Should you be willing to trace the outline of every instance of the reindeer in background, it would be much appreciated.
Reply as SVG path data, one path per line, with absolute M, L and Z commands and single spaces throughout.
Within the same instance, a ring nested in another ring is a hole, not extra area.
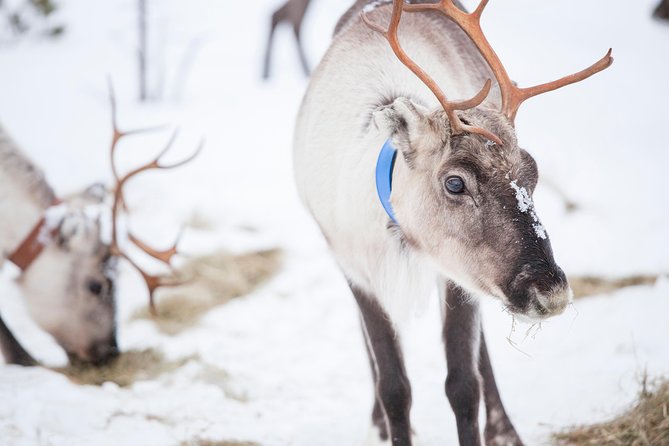
M 113 134 L 111 149 L 112 171 L 116 184 L 113 190 L 111 243 L 106 242 L 101 230 L 105 194 L 104 187 L 90 189 L 86 192 L 63 200 L 58 199 L 39 168 L 35 166 L 10 138 L 4 129 L 0 127 L 0 248 L 0 268 L 5 260 L 14 263 L 20 270 L 18 281 L 30 315 L 41 328 L 52 336 L 73 362 L 84 362 L 100 365 L 118 355 L 115 316 L 115 282 L 117 257 L 123 257 L 139 271 L 147 286 L 152 310 L 154 290 L 164 285 L 162 278 L 145 272 L 122 248 L 124 235 L 118 230 L 118 223 L 124 210 L 123 187 L 130 179 L 149 170 L 176 168 L 191 161 L 199 152 L 202 146 L 192 155 L 183 161 L 169 165 L 161 163 L 161 159 L 173 144 L 174 136 L 155 159 L 120 177 L 114 162 L 114 156 L 117 144 L 125 136 L 139 131 L 123 132 L 117 128 L 115 102 L 112 96 Z M 37 361 L 24 349 L 0 316 L 0 349 L 7 363 L 27 366 L 36 365 Z M 166 250 L 156 250 L 128 232 L 127 239 L 148 255 L 168 265 L 177 253 L 176 244 Z
M 660 3 L 655 10 L 653 14 L 653 16 L 659 19 L 665 20 L 669 20 L 669 0 L 661 0 Z
M 96 216 L 87 211 L 99 201 L 87 193 L 61 202 L 46 181 L 42 171 L 32 163 L 10 138 L 4 129 L 0 128 L 0 248 L 2 252 L 0 266 L 6 261 L 14 263 L 21 272 L 18 283 L 24 297 L 29 314 L 41 328 L 52 336 L 65 351 L 70 359 L 96 363 L 102 363 L 118 354 L 116 337 L 114 288 L 115 262 L 108 245 L 101 242 L 101 228 Z M 26 352 L 0 317 L 0 346 L 7 364 L 35 365 L 36 361 Z
M 270 70 L 273 42 L 276 29 L 279 24 L 286 22 L 292 26 L 298 53 L 305 76 L 309 76 L 310 70 L 304 50 L 301 38 L 301 29 L 304 17 L 311 0 L 289 0 L 273 13 L 271 19 L 270 31 L 266 48 L 265 55 L 263 73 L 263 79 L 268 79 L 270 76 Z
M 340 20 L 332 43 L 313 75 L 297 119 L 294 148 L 294 168 L 300 197 L 317 222 L 359 306 L 363 332 L 371 364 L 375 391 L 369 445 L 412 446 L 411 387 L 405 370 L 397 325 L 416 302 L 426 299 L 438 283 L 444 307 L 443 335 L 448 369 L 445 391 L 455 415 L 460 445 L 480 445 L 479 404 L 483 394 L 487 417 L 484 434 L 486 445 L 519 445 L 523 444 L 506 413 L 496 385 L 483 334 L 477 296 L 486 295 L 499 299 L 509 313 L 537 321 L 562 313 L 571 301 L 572 293 L 563 270 L 556 264 L 548 236 L 531 199 L 539 177 L 533 156 L 519 147 L 513 122 L 519 107 L 527 99 L 585 79 L 612 65 L 611 51 L 589 68 L 551 83 L 520 89 L 512 81 L 481 29 L 480 19 L 488 1 L 483 0 L 470 15 L 456 1 L 420 2 L 358 0 Z M 447 99 L 445 91 L 452 97 L 472 97 L 464 100 Z

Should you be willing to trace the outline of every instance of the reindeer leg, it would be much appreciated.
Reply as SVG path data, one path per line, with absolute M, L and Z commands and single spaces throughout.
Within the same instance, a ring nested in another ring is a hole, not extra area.
M 273 42 L 276 29 L 278 25 L 283 19 L 283 9 L 285 8 L 281 8 L 273 13 L 271 20 L 270 30 L 266 48 L 264 61 L 263 72 L 263 79 L 269 79 L 270 75 L 271 56 L 272 54 Z
M 662 0 L 655 10 L 653 16 L 656 18 L 665 20 L 669 20 L 669 0 Z
M 305 76 L 309 77 L 310 72 L 309 64 L 307 60 L 301 38 L 301 22 L 293 27 L 294 34 L 296 41 L 298 53 L 300 60 Z
M 350 286 L 361 312 L 363 327 L 371 358 L 373 372 L 376 377 L 376 397 L 385 419 L 392 446 L 412 446 L 409 414 L 411 405 L 411 391 L 403 361 L 401 349 L 398 343 L 398 336 L 387 315 L 374 297 L 367 294 L 352 284 Z M 385 441 L 382 436 L 378 442 Z
M 480 344 L 479 371 L 483 382 L 484 390 L 484 397 L 487 418 L 484 433 L 485 442 L 487 446 L 523 446 L 522 441 L 517 433 L 504 408 L 495 380 L 484 337 L 483 331 L 481 331 Z
M 446 395 L 455 414 L 460 446 L 480 446 L 481 442 L 478 422 L 480 395 L 480 384 L 478 375 L 480 344 L 480 323 L 479 310 L 476 303 L 467 303 L 465 293 L 456 285 L 450 282 L 446 285 L 446 302 L 448 306 L 446 311 L 443 335 L 445 344 L 448 374 L 445 385 Z
M 0 316 L 0 348 L 7 364 L 11 364 L 25 366 L 35 366 L 39 364 L 19 343 L 5 324 Z
M 378 437 L 378 439 L 369 439 L 369 442 L 377 441 L 385 442 L 389 441 L 389 434 L 385 414 L 382 407 L 382 403 L 378 396 L 377 392 L 375 390 L 374 398 L 374 402 L 372 414 L 372 426 L 376 428 L 378 432 L 373 430 L 370 434 Z M 378 374 L 373 352 L 371 350 L 369 338 L 366 332 L 364 321 L 361 314 L 361 327 L 365 341 L 366 351 L 367 351 L 373 378 L 374 388 L 377 389 L 379 380 Z

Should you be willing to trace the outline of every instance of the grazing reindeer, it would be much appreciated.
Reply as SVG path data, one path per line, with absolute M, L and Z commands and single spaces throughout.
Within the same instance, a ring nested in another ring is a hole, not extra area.
M 310 71 L 302 43 L 301 38 L 301 29 L 303 20 L 311 0 L 289 0 L 273 13 L 271 20 L 270 31 L 266 48 L 263 73 L 263 78 L 268 79 L 270 75 L 271 56 L 275 31 L 278 25 L 283 22 L 289 22 L 292 26 L 294 35 L 296 42 L 298 53 L 303 70 L 306 76 L 309 76 Z
M 488 0 L 483 0 L 471 15 L 453 0 L 413 3 L 358 0 L 340 20 L 332 44 L 313 75 L 297 120 L 294 153 L 296 180 L 301 199 L 317 221 L 357 300 L 376 387 L 369 444 L 412 445 L 409 409 L 412 396 L 394 323 L 410 302 L 422 299 L 438 282 L 443 296 L 445 314 L 443 331 L 448 369 L 445 391 L 456 417 L 460 445 L 480 445 L 478 421 L 480 395 L 482 391 L 487 415 L 485 442 L 489 445 L 518 445 L 522 444 L 501 403 L 483 336 L 479 308 L 473 296 L 490 295 L 500 299 L 511 313 L 538 320 L 562 313 L 573 295 L 564 274 L 554 260 L 549 239 L 535 212 L 532 196 L 538 177 L 536 162 L 517 142 L 513 119 L 521 103 L 529 98 L 582 80 L 610 66 L 610 52 L 590 68 L 552 83 L 521 89 L 514 85 L 480 28 L 480 18 Z M 444 90 L 455 96 L 466 96 L 483 87 L 472 99 L 455 102 L 447 99 Z
M 118 353 L 116 338 L 114 284 L 115 263 L 108 247 L 100 241 L 100 226 L 96 216 L 86 212 L 91 200 L 80 197 L 61 202 L 47 183 L 42 173 L 17 147 L 4 130 L 0 128 L 0 247 L 2 254 L 0 265 L 6 260 L 15 264 L 22 271 L 18 282 L 32 318 L 61 345 L 71 359 L 101 364 Z M 23 365 L 36 365 L 35 361 L 21 346 L 0 317 L 0 347 L 7 363 Z
M 116 183 L 113 191 L 111 244 L 104 244 L 99 221 L 100 212 L 90 212 L 90 196 L 96 194 L 87 194 L 65 201 L 58 200 L 39 169 L 31 163 L 0 127 L 0 207 L 3 217 L 0 221 L 0 267 L 5 259 L 13 263 L 22 271 L 19 281 L 31 317 L 62 346 L 71 361 L 88 362 L 99 365 L 119 354 L 116 339 L 114 281 L 117 256 L 126 259 L 141 275 L 147 285 L 150 307 L 154 310 L 153 292 L 160 286 L 179 285 L 174 282 L 167 284 L 158 276 L 147 274 L 123 249 L 118 222 L 125 207 L 122 188 L 134 177 L 149 170 L 173 169 L 189 162 L 200 152 L 202 145 L 189 157 L 179 162 L 168 165 L 161 163 L 161 159 L 171 147 L 175 134 L 157 157 L 121 176 L 114 162 L 114 155 L 119 142 L 125 136 L 139 131 L 121 132 L 116 125 L 116 107 L 112 93 L 113 135 L 111 149 L 112 172 Z M 0 349 L 7 363 L 30 366 L 38 363 L 25 350 L 0 318 Z M 177 254 L 177 242 L 167 250 L 156 250 L 128 232 L 127 239 L 145 253 L 169 266 L 173 257 Z M 104 201 L 104 192 L 98 198 L 96 205 Z

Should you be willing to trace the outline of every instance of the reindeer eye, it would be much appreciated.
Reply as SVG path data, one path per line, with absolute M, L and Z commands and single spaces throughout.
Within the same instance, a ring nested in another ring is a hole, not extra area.
M 449 193 L 454 194 L 462 194 L 465 190 L 465 185 L 464 181 L 461 177 L 455 176 L 449 176 L 445 182 L 445 186 Z
M 90 292 L 96 296 L 101 294 L 103 288 L 103 284 L 99 281 L 95 280 L 89 280 L 87 284 L 87 287 Z

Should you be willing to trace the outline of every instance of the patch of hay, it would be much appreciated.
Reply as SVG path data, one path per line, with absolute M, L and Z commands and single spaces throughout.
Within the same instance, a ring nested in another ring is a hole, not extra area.
M 192 440 L 190 441 L 182 442 L 180 446 L 261 446 L 257 443 L 251 442 L 229 441 L 197 440 Z
M 209 255 L 191 259 L 180 268 L 166 282 L 172 281 L 185 284 L 177 287 L 163 289 L 156 305 L 157 314 L 152 317 L 147 308 L 141 309 L 133 315 L 133 319 L 143 318 L 153 320 L 162 332 L 173 335 L 195 325 L 203 314 L 215 307 L 222 305 L 237 297 L 246 295 L 274 275 L 280 266 L 280 250 L 268 250 L 235 256 L 225 252 L 219 252 Z
M 577 276 L 569 278 L 569 283 L 574 293 L 574 297 L 578 298 L 601 294 L 609 294 L 620 289 L 633 286 L 646 285 L 653 285 L 658 280 L 659 276 L 649 275 L 637 275 L 628 277 L 615 279 L 610 279 L 593 276 Z
M 133 350 L 122 353 L 107 364 L 102 366 L 95 366 L 88 364 L 71 364 L 65 367 L 51 369 L 63 374 L 77 384 L 100 385 L 106 382 L 113 382 L 122 387 L 126 387 L 139 380 L 153 379 L 163 374 L 174 371 L 195 357 L 184 358 L 176 361 L 168 361 L 161 352 L 152 349 Z
M 570 430 L 553 435 L 553 444 L 558 446 L 669 446 L 669 381 L 662 381 L 651 391 L 643 390 L 640 394 L 638 403 L 627 412 L 607 422 L 593 425 L 576 427 Z
M 214 221 L 204 214 L 198 211 L 193 211 L 190 215 L 185 222 L 185 226 L 191 228 L 199 230 L 208 231 L 215 229 L 216 225 Z

